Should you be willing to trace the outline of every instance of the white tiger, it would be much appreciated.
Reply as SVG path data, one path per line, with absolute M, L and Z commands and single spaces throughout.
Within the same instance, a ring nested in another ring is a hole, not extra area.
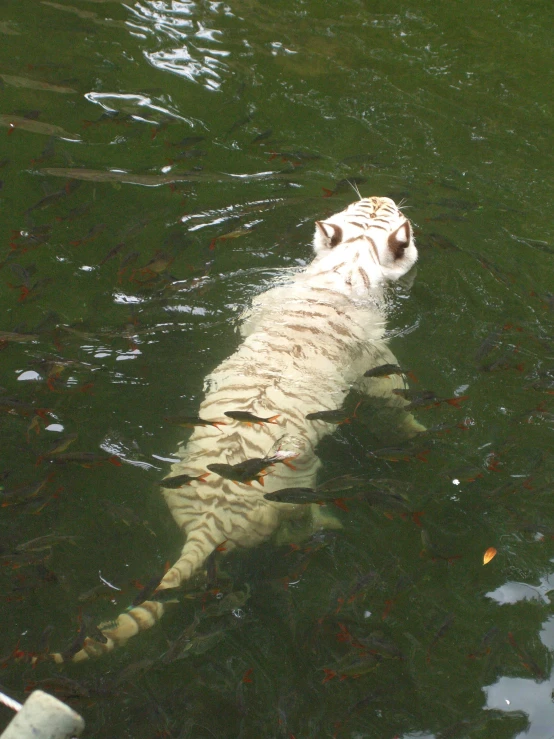
M 275 287 L 256 297 L 242 327 L 243 340 L 238 349 L 207 377 L 207 394 L 200 406 L 199 417 L 226 425 L 197 427 L 178 453 L 180 461 L 172 466 L 171 475 L 206 476 L 182 488 L 163 491 L 175 521 L 187 538 L 179 558 L 162 579 L 158 589 L 177 588 L 201 569 L 210 554 L 225 541 L 226 551 L 258 545 L 276 533 L 286 519 L 306 517 L 306 530 L 341 526 L 323 507 L 276 503 L 264 500 L 264 493 L 288 487 L 313 487 L 320 462 L 315 452 L 318 441 L 336 427 L 330 423 L 306 420 L 308 412 L 340 408 L 351 388 L 368 395 L 381 397 L 397 408 L 407 437 L 424 429 L 401 407 L 407 402 L 391 391 L 403 385 L 401 377 L 364 378 L 366 369 L 397 362 L 385 343 L 385 284 L 406 275 L 418 259 L 410 224 L 390 198 L 363 198 L 324 221 L 317 221 L 314 238 L 315 259 L 286 285 Z M 237 464 L 253 457 L 265 457 L 281 438 L 292 439 L 299 454 L 294 460 L 294 470 L 284 464 L 275 465 L 264 479 L 265 485 L 234 482 L 213 473 L 205 475 L 209 463 Z M 108 643 L 102 644 L 89 638 L 72 660 L 77 661 L 109 651 L 139 631 L 153 625 L 161 616 L 165 607 L 159 601 L 147 601 L 118 617 L 117 625 L 100 626 Z M 274 422 L 248 426 L 223 415 L 228 411 L 247 411 L 259 417 L 277 416 Z M 53 658 L 64 661 L 59 653 Z

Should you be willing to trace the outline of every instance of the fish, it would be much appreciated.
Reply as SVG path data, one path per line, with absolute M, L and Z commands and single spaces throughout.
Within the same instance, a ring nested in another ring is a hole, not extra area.
M 430 390 L 416 391 L 409 389 L 392 389 L 393 394 L 415 403 L 437 400 L 436 392 Z
M 415 458 L 420 459 L 420 461 L 426 461 L 425 456 L 430 451 L 419 448 L 420 449 L 412 449 L 401 447 L 396 448 L 384 448 L 370 451 L 366 453 L 366 456 L 373 458 L 382 459 L 393 462 L 404 461 L 409 461 Z
M 194 481 L 203 482 L 208 475 L 208 472 L 198 476 L 192 476 L 185 474 L 164 478 L 158 483 L 160 487 L 171 489 L 181 488 L 185 485 L 189 485 Z
M 440 639 L 443 637 L 454 622 L 455 618 L 455 614 L 453 613 L 448 614 L 439 628 L 436 632 L 428 648 L 426 657 L 426 661 L 429 662 L 430 660 L 430 654 L 432 650 Z
M 75 220 L 86 214 L 90 209 L 94 203 L 91 201 L 83 204 L 79 206 L 73 208 L 64 216 L 56 216 L 56 220 L 62 222 Z
M 252 227 L 245 227 L 243 228 L 239 228 L 227 233 L 220 236 L 216 237 L 210 242 L 209 247 L 210 251 L 214 249 L 217 241 L 222 241 L 239 238 L 250 233 L 254 230 Z
M 103 455 L 98 453 L 78 452 L 67 452 L 55 455 L 51 461 L 56 464 L 64 464 L 74 462 L 86 467 L 95 464 L 100 464 L 104 462 L 109 462 L 117 466 L 121 466 L 121 463 L 116 455 Z
M 15 415 L 27 416 L 32 415 L 38 415 L 43 419 L 51 411 L 46 408 L 38 408 L 29 403 L 25 403 L 12 398 L 0 397 L 0 411 L 5 411 L 8 413 Z
M 177 142 L 173 143 L 165 142 L 170 146 L 174 147 L 178 147 L 185 148 L 183 147 L 193 146 L 205 140 L 205 136 L 187 136 Z
M 334 410 L 324 410 L 310 413 L 305 416 L 306 420 L 316 421 L 317 420 L 323 421 L 327 423 L 340 425 L 350 423 L 350 418 L 348 412 L 342 409 L 338 409 Z
M 273 424 L 277 423 L 276 419 L 280 417 L 279 415 L 272 416 L 268 418 L 264 418 L 257 416 L 250 412 L 246 411 L 225 411 L 224 415 L 234 420 L 248 425 L 257 424 L 269 423 Z
M 360 476 L 347 474 L 329 480 L 315 487 L 317 491 L 324 494 L 337 492 L 357 490 L 368 485 L 368 478 L 365 476 Z
M 17 505 L 25 503 L 31 498 L 35 498 L 41 490 L 45 487 L 47 483 L 51 481 L 52 477 L 51 475 L 41 480 L 16 488 L 0 491 L 0 507 L 5 507 L 11 505 Z
M 64 661 L 68 661 L 72 659 L 82 648 L 84 644 L 87 634 L 87 624 L 82 620 L 77 636 L 66 649 L 61 652 Z
M 21 116 L 16 115 L 0 114 L 0 126 L 8 127 L 10 133 L 17 129 L 40 134 L 52 136 L 53 135 L 62 138 L 74 141 L 81 141 L 81 136 L 71 133 L 56 125 L 29 119 Z
M 0 78 L 9 84 L 15 87 L 55 92 L 63 94 L 74 94 L 78 92 L 75 89 L 68 87 L 56 85 L 45 82 L 39 80 L 35 80 L 30 78 L 0 73 Z
M 148 275 L 155 277 L 165 271 L 173 262 L 175 257 L 169 254 L 158 251 L 154 257 L 145 266 L 134 271 L 130 279 L 130 280 L 141 284 L 141 282 L 135 278 L 135 274 Z
M 123 28 L 127 28 L 126 23 L 123 21 L 106 18 L 100 18 L 97 13 L 80 9 L 70 5 L 65 5 L 47 0 L 41 0 L 42 4 L 60 10 L 74 14 L 83 19 L 91 21 L 99 25 Z
M 101 266 L 114 257 L 123 249 L 127 246 L 126 242 L 120 242 L 115 246 L 111 249 L 109 251 L 106 255 L 98 264 L 98 266 Z
M 217 428 L 221 425 L 226 425 L 225 422 L 219 421 L 211 421 L 203 419 L 197 416 L 177 415 L 177 416 L 164 417 L 164 421 L 172 425 L 176 425 L 191 428 L 195 426 L 212 426 Z
M 340 193 L 352 190 L 357 192 L 356 188 L 360 185 L 367 183 L 367 178 L 363 177 L 351 177 L 339 180 L 335 185 L 334 189 L 322 188 L 324 192 L 324 197 L 328 198 Z
M 399 365 L 391 364 L 385 364 L 380 366 L 372 368 L 364 372 L 364 377 L 371 377 L 373 378 L 386 377 L 397 374 L 402 375 L 408 374 L 409 371 L 401 368 Z
M 311 488 L 297 487 L 299 488 L 284 488 L 264 495 L 265 499 L 271 502 L 294 504 L 311 504 L 324 505 L 328 503 L 332 503 L 341 509 L 347 511 L 348 509 L 345 504 L 345 498 L 336 496 L 335 492 L 325 493 L 317 489 Z
M 302 487 L 293 487 L 289 488 L 285 488 L 269 493 L 264 494 L 265 499 L 272 502 L 296 504 L 318 503 L 321 502 L 322 495 L 312 488 Z
M 113 600 L 115 595 L 114 589 L 104 583 L 100 583 L 87 591 L 80 594 L 77 599 L 81 603 L 91 603 L 101 599 Z
M 61 199 L 67 197 L 67 193 L 65 189 L 60 190 L 45 196 L 36 203 L 28 208 L 25 212 L 25 214 L 28 214 L 35 210 L 39 209 L 43 209 L 57 202 Z
M 26 342 L 35 341 L 39 339 L 39 335 L 30 333 L 23 333 L 4 331 L 0 331 L 0 343 L 5 342 L 10 342 L 21 343 Z
M 163 577 L 164 573 L 156 575 L 150 579 L 137 595 L 132 602 L 132 608 L 140 605 L 154 596 Z
M 256 136 L 254 138 L 251 142 L 253 144 L 259 143 L 267 139 L 272 135 L 273 131 L 274 130 L 270 128 L 262 132 Z
M 16 548 L 16 552 L 32 551 L 33 552 L 42 551 L 46 549 L 50 549 L 53 544 L 61 542 L 68 542 L 75 544 L 80 537 L 73 535 L 63 535 L 52 533 L 35 538 L 17 546 Z
M 17 302 L 22 302 L 29 299 L 29 298 L 34 299 L 41 295 L 43 289 L 54 282 L 54 277 L 46 277 L 38 280 L 31 286 L 19 285 L 20 295 Z
M 52 226 L 48 224 L 42 224 L 44 225 L 15 231 L 12 232 L 12 237 L 10 242 L 10 246 L 13 251 L 19 250 L 23 252 L 30 248 L 35 247 L 48 242 L 50 234 L 52 230 Z
M 207 469 L 229 480 L 250 485 L 254 479 L 263 486 L 263 480 L 265 469 L 273 463 L 267 458 L 254 458 L 249 460 L 232 465 L 221 463 L 215 463 L 207 465 Z
M 55 440 L 51 446 L 49 451 L 42 454 L 38 457 L 36 464 L 40 464 L 43 460 L 48 459 L 64 451 L 77 439 L 78 435 L 77 433 L 73 433 Z
M 119 283 L 121 281 L 126 270 L 136 262 L 140 255 L 139 251 L 133 251 L 123 257 L 120 262 L 120 267 L 117 274 Z
M 76 240 L 73 240 L 69 243 L 73 246 L 78 246 L 91 241 L 97 238 L 106 228 L 106 224 L 101 223 L 95 225 L 91 227 L 87 233 L 81 238 Z
M 144 174 L 120 171 L 104 170 L 97 170 L 81 168 L 47 167 L 39 170 L 42 174 L 86 181 L 103 182 L 117 182 L 155 187 L 178 182 L 201 182 L 212 183 L 235 182 L 240 178 L 242 182 L 276 179 L 287 179 L 288 172 L 274 171 L 249 174 L 215 173 L 191 170 L 183 173 L 174 172 L 166 174 Z M 4 117 L 8 120 L 2 125 L 9 125 L 9 116 L 0 116 L 0 126 Z
M 438 233 L 430 233 L 427 238 L 430 246 L 438 248 L 445 250 L 450 249 L 454 250 L 461 251 L 460 247 L 459 247 L 446 237 Z M 439 220 L 439 218 L 436 218 L 432 220 Z
M 236 130 L 252 121 L 253 117 L 250 113 L 246 116 L 236 121 L 225 133 L 228 135 Z
M 228 633 L 229 628 L 234 628 L 234 626 L 226 628 L 220 628 L 206 634 L 202 634 L 195 636 L 179 638 L 173 643 L 161 659 L 163 664 L 169 664 L 177 660 L 184 659 L 189 657 L 203 654 L 215 647 Z
M 326 676 L 322 682 L 326 682 L 336 677 L 343 679 L 347 677 L 358 677 L 371 671 L 377 668 L 382 660 L 381 656 L 368 652 L 363 652 L 353 655 L 350 653 L 346 655 L 330 668 L 323 668 Z

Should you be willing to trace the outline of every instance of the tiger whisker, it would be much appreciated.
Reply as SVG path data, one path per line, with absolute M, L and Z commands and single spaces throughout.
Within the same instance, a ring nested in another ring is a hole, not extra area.
M 351 186 L 354 191 L 358 196 L 360 200 L 363 200 L 363 198 L 359 190 L 358 186 L 354 183 L 347 179 L 348 184 Z

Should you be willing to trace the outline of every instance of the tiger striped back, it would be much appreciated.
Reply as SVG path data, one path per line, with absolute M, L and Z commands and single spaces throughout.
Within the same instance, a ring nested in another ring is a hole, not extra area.
M 341 524 L 320 507 L 276 503 L 265 500 L 263 494 L 287 487 L 313 487 L 320 462 L 315 451 L 319 440 L 336 427 L 328 422 L 306 420 L 306 415 L 314 411 L 340 408 L 350 388 L 381 397 L 400 408 L 406 401 L 391 392 L 403 384 L 399 377 L 367 379 L 362 376 L 368 368 L 397 362 L 384 342 L 385 320 L 384 284 L 405 274 L 418 258 L 409 223 L 390 198 L 364 198 L 316 225 L 314 238 L 315 260 L 286 285 L 275 287 L 257 296 L 243 324 L 241 345 L 206 378 L 209 388 L 199 410 L 199 417 L 226 425 L 197 427 L 178 453 L 180 461 L 172 466 L 171 475 L 203 476 L 211 463 L 233 465 L 255 457 L 264 457 L 280 444 L 295 450 L 294 469 L 281 463 L 272 467 L 264 484 L 235 482 L 213 473 L 180 489 L 163 490 L 166 501 L 186 540 L 179 558 L 162 579 L 160 589 L 176 588 L 201 569 L 209 555 L 224 542 L 227 551 L 254 546 L 270 538 L 287 518 L 306 518 L 306 532 Z M 89 639 L 74 661 L 109 650 L 158 620 L 164 611 L 161 602 L 147 602 L 120 617 L 115 627 L 101 629 L 109 641 L 104 645 Z M 261 418 L 278 417 L 273 421 L 248 425 L 225 416 L 227 411 L 244 411 Z M 423 429 L 405 411 L 401 420 L 408 435 Z

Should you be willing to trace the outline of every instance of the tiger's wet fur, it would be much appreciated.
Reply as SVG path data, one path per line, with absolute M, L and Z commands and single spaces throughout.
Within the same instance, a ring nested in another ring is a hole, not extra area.
M 234 482 L 213 474 L 182 488 L 164 490 L 165 499 L 186 540 L 178 560 L 163 577 L 159 589 L 176 588 L 201 569 L 209 555 L 224 542 L 226 550 L 255 546 L 280 531 L 287 519 L 305 517 L 307 532 L 341 524 L 322 507 L 275 503 L 264 499 L 264 493 L 288 487 L 313 487 L 320 462 L 315 451 L 320 439 L 333 431 L 336 425 L 304 418 L 309 412 L 340 408 L 350 389 L 385 400 L 396 408 L 406 437 L 424 429 L 401 407 L 407 402 L 391 391 L 404 385 L 401 377 L 363 378 L 366 369 L 397 362 L 385 343 L 385 284 L 406 275 L 418 258 L 410 224 L 391 199 L 374 197 L 361 199 L 336 215 L 317 223 L 314 239 L 315 259 L 285 285 L 272 288 L 255 298 L 242 327 L 243 340 L 239 347 L 206 378 L 208 390 L 200 406 L 199 417 L 226 425 L 197 427 L 178 453 L 180 460 L 171 467 L 171 475 L 203 475 L 211 463 L 235 464 L 254 457 L 265 457 L 281 438 L 292 439 L 299 453 L 292 469 L 284 464 L 274 465 L 264 479 L 265 485 Z M 164 611 L 161 602 L 148 601 L 119 617 L 117 628 L 102 629 L 109 642 L 103 645 L 88 639 L 74 661 L 105 652 L 156 622 Z M 248 425 L 225 417 L 224 412 L 240 410 L 262 417 L 278 416 L 276 422 Z

